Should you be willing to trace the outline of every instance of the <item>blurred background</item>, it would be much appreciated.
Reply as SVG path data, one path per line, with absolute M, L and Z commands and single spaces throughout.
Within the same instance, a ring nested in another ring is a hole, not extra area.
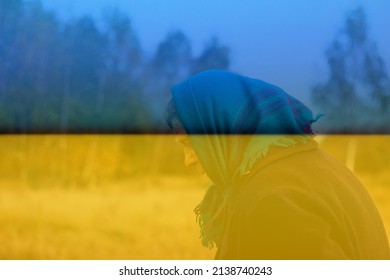
M 359 177 L 373 197 L 390 233 L 390 125 L 390 85 L 389 81 L 390 41 L 388 34 L 390 2 L 385 0 L 337 1 L 274 1 L 170 0 L 162 1 L 100 0 L 56 1 L 0 0 L 0 134 L 0 245 L 0 259 L 211 259 L 216 251 L 201 247 L 198 229 L 193 210 L 202 198 L 210 182 L 208 178 L 184 168 L 182 151 L 177 147 L 164 122 L 165 105 L 169 99 L 172 85 L 202 70 L 213 68 L 226 69 L 275 84 L 305 103 L 316 113 L 326 114 L 314 126 L 320 145 L 347 165 Z
M 315 113 L 324 113 L 325 117 L 316 126 L 318 133 L 389 133 L 390 85 L 388 71 L 390 56 L 390 38 L 388 34 L 390 2 L 384 0 L 313 1 L 266 1 L 246 0 L 242 2 L 215 0 L 184 1 L 174 0 L 161 1 L 101 0 L 58 1 L 54 0 L 0 0 L 0 132 L 5 133 L 43 132 L 56 133 L 154 133 L 167 132 L 163 119 L 164 106 L 169 98 L 172 85 L 202 70 L 212 68 L 227 69 L 275 84 L 311 107 Z
M 199 175 L 195 169 L 186 169 L 181 148 L 175 142 L 172 135 L 67 135 L 56 135 L 2 135 L 0 139 L 0 259 L 212 259 L 216 251 L 207 249 L 201 245 L 199 228 L 193 210 L 201 200 L 211 182 L 207 177 Z M 390 136 L 380 135 L 329 135 L 316 138 L 322 147 L 348 166 L 359 178 L 372 196 L 382 217 L 390 239 Z

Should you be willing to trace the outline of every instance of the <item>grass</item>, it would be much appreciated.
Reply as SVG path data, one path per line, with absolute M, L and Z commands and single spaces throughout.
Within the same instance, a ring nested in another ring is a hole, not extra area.
M 17 136 L 0 136 L 0 259 L 212 259 L 216 251 L 202 247 L 199 240 L 199 230 L 193 210 L 203 196 L 209 181 L 182 167 L 182 154 L 169 137 L 151 136 Z M 390 171 L 387 166 L 389 153 L 389 136 L 357 136 L 356 172 L 371 194 L 383 218 L 388 233 L 390 233 Z M 348 147 L 351 137 L 345 136 L 329 136 L 321 138 L 321 145 L 341 160 L 348 161 Z
M 109 188 L 91 190 L 81 189 L 66 190 L 62 188 L 18 191 L 6 190 L 1 192 L 0 205 L 0 244 L 0 259 L 207 259 L 212 257 L 213 252 L 201 247 L 198 238 L 198 229 L 192 210 L 203 194 L 203 190 L 197 186 L 188 186 L 188 183 L 175 178 L 164 182 L 141 180 L 130 181 L 125 185 L 114 185 Z M 160 190 L 151 183 L 158 185 L 175 183 L 182 186 L 167 187 Z M 144 189 L 132 190 L 132 184 L 144 185 Z

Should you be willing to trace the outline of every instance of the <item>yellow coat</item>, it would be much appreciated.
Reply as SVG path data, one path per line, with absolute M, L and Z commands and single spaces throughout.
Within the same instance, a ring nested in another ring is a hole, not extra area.
M 257 163 L 250 173 L 240 180 L 234 187 L 227 213 L 227 221 L 221 245 L 216 254 L 216 259 L 390 259 L 389 245 L 383 223 L 374 203 L 363 186 L 352 172 L 337 160 L 319 148 L 313 140 L 308 143 L 286 148 L 277 148 Z

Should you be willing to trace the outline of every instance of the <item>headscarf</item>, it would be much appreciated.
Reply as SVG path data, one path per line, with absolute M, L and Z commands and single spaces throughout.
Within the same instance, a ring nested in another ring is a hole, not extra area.
M 203 245 L 211 247 L 220 245 L 226 221 L 226 206 L 229 200 L 231 188 L 234 181 L 250 171 L 256 162 L 267 154 L 268 150 L 271 145 L 286 147 L 300 142 L 304 142 L 314 136 L 311 125 L 314 121 L 312 113 L 307 107 L 278 87 L 257 79 L 247 77 L 223 70 L 206 70 L 172 87 L 172 97 L 179 117 L 189 137 L 198 158 L 208 176 L 215 183 L 208 190 L 203 200 L 195 209 L 201 229 L 201 237 Z

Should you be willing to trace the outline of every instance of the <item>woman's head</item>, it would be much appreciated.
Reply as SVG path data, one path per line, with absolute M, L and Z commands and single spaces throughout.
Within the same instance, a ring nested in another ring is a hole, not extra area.
M 193 148 L 199 160 L 211 179 L 215 182 L 224 184 L 238 173 L 243 173 L 253 161 L 266 153 L 270 145 L 279 141 L 289 135 L 301 135 L 305 136 L 313 135 L 311 128 L 313 117 L 311 111 L 305 106 L 279 88 L 263 81 L 243 76 L 223 70 L 206 70 L 172 87 L 172 99 L 168 106 L 168 125 L 176 132 L 188 134 Z M 266 136 L 259 140 L 259 136 Z

